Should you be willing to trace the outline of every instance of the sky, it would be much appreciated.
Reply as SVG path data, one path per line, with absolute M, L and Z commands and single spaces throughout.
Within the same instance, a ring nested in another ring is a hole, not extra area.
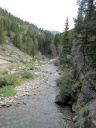
M 74 28 L 74 24 L 73 17 L 74 19 L 77 15 L 78 8 L 77 4 L 77 0 L 0 0 L 0 7 L 7 10 L 9 12 L 15 16 L 25 21 L 29 21 L 27 22 L 34 24 L 39 28 L 46 30 L 57 30 L 55 31 L 63 32 L 64 31 L 66 18 L 68 15 L 69 23 L 69 29 L 70 29 Z

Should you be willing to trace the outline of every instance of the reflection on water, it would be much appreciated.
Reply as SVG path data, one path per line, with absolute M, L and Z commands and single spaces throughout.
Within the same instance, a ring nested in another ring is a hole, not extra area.
M 56 105 L 54 102 L 55 97 L 57 92 L 58 92 L 58 89 L 55 84 L 55 86 L 50 86 L 53 85 L 54 85 L 54 80 L 58 78 L 60 76 L 56 74 L 57 67 L 56 67 L 52 64 L 47 64 L 42 68 L 41 73 L 43 70 L 43 74 L 48 68 L 49 73 L 51 70 L 51 74 L 47 82 L 47 84 L 43 84 L 39 89 L 40 90 L 33 90 L 35 91 L 34 93 L 36 94 L 29 96 L 31 97 L 27 97 L 21 101 L 20 101 L 21 103 L 15 106 L 9 107 L 11 108 L 6 108 L 0 109 L 0 128 L 72 128 L 71 115 L 70 110 L 68 107 L 60 106 Z M 25 101 L 26 105 L 22 103 L 24 103 Z

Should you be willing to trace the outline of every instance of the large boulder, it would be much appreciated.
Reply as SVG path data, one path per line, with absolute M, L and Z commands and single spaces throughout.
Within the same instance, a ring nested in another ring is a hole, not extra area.
M 58 94 L 55 99 L 55 103 L 58 104 L 65 104 L 68 98 L 68 95 L 60 94 Z

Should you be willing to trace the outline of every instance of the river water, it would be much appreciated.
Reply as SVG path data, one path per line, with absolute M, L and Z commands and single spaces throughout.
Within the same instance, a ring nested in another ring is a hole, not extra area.
M 42 75 L 43 75 L 42 79 L 40 79 L 36 81 L 39 87 L 30 91 L 30 96 L 25 97 L 21 100 L 18 100 L 18 104 L 12 106 L 8 108 L 0 108 L 0 128 L 73 128 L 72 125 L 72 115 L 69 108 L 68 107 L 60 106 L 59 106 L 54 103 L 55 97 L 58 93 L 58 88 L 55 81 L 59 76 L 58 69 L 54 64 L 45 64 L 38 72 Z M 43 79 L 46 75 L 46 81 L 43 80 Z M 40 86 L 39 84 L 40 81 Z

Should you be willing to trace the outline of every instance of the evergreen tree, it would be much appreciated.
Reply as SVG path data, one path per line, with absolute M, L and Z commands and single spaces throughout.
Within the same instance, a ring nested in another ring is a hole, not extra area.
M 3 21 L 4 20 L 0 19 L 0 44 L 4 43 L 4 39 L 3 26 Z
M 65 25 L 64 38 L 63 49 L 62 53 L 63 51 L 63 55 L 66 59 L 68 52 L 69 54 L 69 39 L 68 35 L 69 25 L 68 16 L 66 19 Z
M 15 34 L 14 41 L 13 39 L 13 44 L 17 47 L 21 49 L 22 43 L 21 39 L 20 38 L 20 34 L 18 30 Z
M 36 37 L 35 36 L 34 43 L 34 50 L 35 48 L 34 54 L 36 54 L 38 50 L 39 45 L 38 47 L 38 41 Z
M 79 39 L 81 44 L 82 44 L 83 49 L 84 61 L 84 65 L 86 65 L 86 55 L 91 57 L 92 59 L 91 65 L 96 68 L 96 49 L 95 51 L 96 47 L 96 34 L 95 36 L 96 32 L 96 10 L 95 12 L 96 8 L 96 7 L 94 3 L 94 0 L 82 0 L 80 4 L 79 5 L 79 10 L 77 18 L 75 21 L 75 29 L 77 34 L 77 38 Z

